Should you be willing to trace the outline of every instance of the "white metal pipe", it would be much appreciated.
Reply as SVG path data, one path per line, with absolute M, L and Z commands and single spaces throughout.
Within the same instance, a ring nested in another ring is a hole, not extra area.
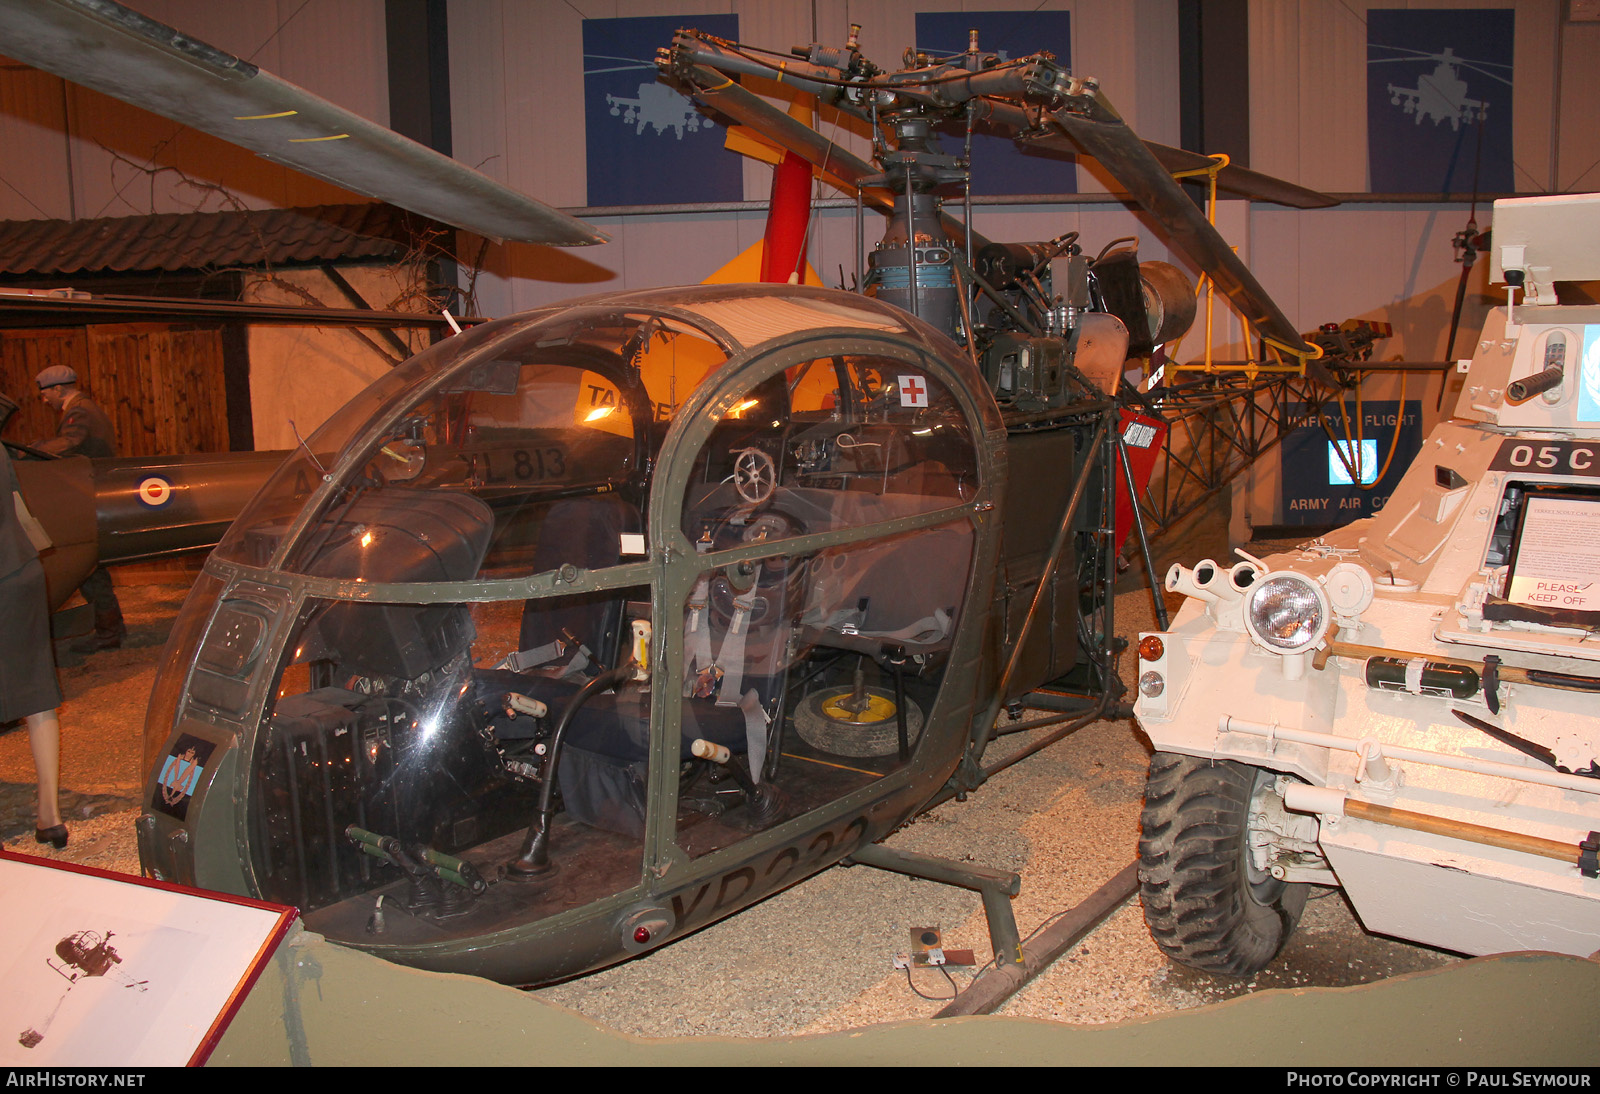
M 1260 566 L 1253 561 L 1244 561 L 1234 565 L 1228 572 L 1229 585 L 1241 595 L 1247 592 L 1264 573 Z
M 1318 814 L 1332 816 L 1343 816 L 1345 812 L 1346 793 L 1336 788 L 1315 786 L 1290 779 L 1284 787 L 1283 800 L 1285 808 L 1293 812 Z
M 1204 590 L 1213 594 L 1218 600 L 1234 600 L 1242 597 L 1242 590 L 1232 583 L 1230 571 L 1210 559 L 1204 559 L 1196 564 L 1193 570 L 1194 583 Z
M 1196 581 L 1194 573 L 1180 564 L 1173 564 L 1169 569 L 1164 582 L 1166 590 L 1181 593 L 1186 596 L 1206 602 L 1216 602 L 1219 598 L 1216 592 L 1201 587 Z
M 1386 760 L 1421 763 L 1560 788 L 1600 796 L 1600 779 L 1561 773 L 1552 769 L 1526 767 L 1497 761 L 1481 760 L 1389 744 L 1379 744 L 1381 754 Z M 1240 719 L 1224 714 L 1219 719 L 1218 730 L 1306 744 L 1360 754 L 1363 740 Z

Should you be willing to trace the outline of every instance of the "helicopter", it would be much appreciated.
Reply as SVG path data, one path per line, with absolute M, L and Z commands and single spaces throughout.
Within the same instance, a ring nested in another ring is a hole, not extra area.
M 1177 336 L 1195 314 L 1192 286 L 1121 247 L 1091 257 L 1071 234 L 1035 244 L 992 244 L 943 211 L 941 195 L 964 185 L 964 164 L 939 151 L 934 125 L 954 121 L 1096 156 L 1272 343 L 1288 354 L 1316 355 L 1094 83 L 1040 55 L 1006 62 L 978 50 L 885 73 L 848 46 L 813 45 L 783 63 L 786 80 L 873 124 L 881 143 L 869 165 L 745 90 L 737 78 L 772 72 L 772 62 L 735 44 L 683 30 L 657 62 L 668 81 L 847 182 L 891 219 L 858 294 L 798 285 L 715 285 L 592 296 L 485 323 L 437 344 L 385 375 L 325 423 L 273 473 L 211 554 L 175 625 L 145 726 L 146 788 L 136 834 L 148 876 L 294 905 L 318 934 L 397 962 L 524 985 L 571 977 L 654 949 L 870 847 L 937 798 L 978 788 L 998 714 L 1051 683 L 1066 732 L 1120 707 L 1111 594 L 1118 489 L 1134 486 L 1127 445 L 1153 443 L 1160 421 L 1124 405 L 1127 360 Z M 137 83 L 172 65 L 237 83 L 238 61 L 119 8 L 104 51 L 135 41 L 142 59 L 121 69 Z M 52 17 L 101 23 L 113 4 L 48 4 Z M 271 83 L 248 110 L 279 109 Z
M 1370 59 L 1367 64 L 1398 63 L 1436 63 L 1430 75 L 1419 77 L 1417 86 L 1409 88 L 1394 84 L 1386 85 L 1392 105 L 1401 106 L 1406 114 L 1411 114 L 1416 125 L 1430 118 L 1435 126 L 1447 120 L 1453 130 L 1459 130 L 1462 124 L 1471 125 L 1484 123 L 1490 103 L 1467 97 L 1468 84 L 1461 78 L 1460 69 L 1467 68 L 1479 75 L 1509 85 L 1508 78 L 1488 71 L 1486 66 L 1510 69 L 1508 65 L 1475 61 L 1456 56 L 1449 46 L 1440 53 L 1429 53 L 1392 46 L 1379 47 L 1405 53 L 1413 56 Z
M 81 979 L 91 977 L 107 978 L 122 987 L 142 992 L 149 990 L 147 981 L 135 980 L 119 967 L 123 959 L 111 942 L 114 932 L 103 933 L 88 929 L 75 932 L 60 939 L 54 946 L 54 956 L 45 959 L 48 966 L 66 980 L 67 984 L 46 1019 L 21 1031 L 17 1040 L 22 1047 L 32 1049 L 42 1043 L 73 986 Z

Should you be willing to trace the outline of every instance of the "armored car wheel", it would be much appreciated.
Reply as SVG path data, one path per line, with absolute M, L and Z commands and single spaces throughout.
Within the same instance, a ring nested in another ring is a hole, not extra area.
M 1249 831 L 1252 798 L 1273 780 L 1273 773 L 1241 764 L 1158 752 L 1151 756 L 1141 827 L 1140 877 L 1145 920 L 1156 943 L 1173 961 L 1208 972 L 1245 977 L 1263 968 L 1279 953 L 1297 925 L 1307 898 L 1307 885 L 1284 883 L 1260 869 L 1251 861 Z

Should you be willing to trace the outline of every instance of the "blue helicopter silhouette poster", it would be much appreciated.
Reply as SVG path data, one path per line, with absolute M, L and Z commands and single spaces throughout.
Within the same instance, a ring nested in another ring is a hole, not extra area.
M 1460 194 L 1512 192 L 1515 188 L 1512 141 L 1512 72 L 1515 14 L 1512 9 L 1455 9 L 1421 10 L 1370 9 L 1367 13 L 1367 36 L 1369 189 L 1376 193 Z
M 671 41 L 678 28 L 691 26 L 725 38 L 738 39 L 737 15 L 711 15 L 584 19 L 582 29 L 587 169 L 587 202 L 590 206 L 735 201 L 743 199 L 742 158 L 724 148 L 725 130 L 696 110 L 692 101 L 658 79 L 654 59 L 657 48 Z
M 1048 50 L 1064 68 L 1071 65 L 1070 13 L 1066 11 L 1023 11 L 917 12 L 915 27 L 917 49 L 926 52 L 932 61 L 966 52 L 970 30 L 977 30 L 979 50 L 1012 59 Z M 1009 139 L 992 135 L 974 134 L 971 173 L 973 194 L 986 196 L 1077 193 L 1077 174 L 1074 162 L 1055 154 L 1033 153 L 1022 150 Z M 942 152 L 960 155 L 965 138 L 965 125 L 940 126 Z

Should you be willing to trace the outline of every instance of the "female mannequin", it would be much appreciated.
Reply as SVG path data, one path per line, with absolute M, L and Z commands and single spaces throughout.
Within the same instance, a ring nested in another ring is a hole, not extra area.
M 35 766 L 38 790 L 38 802 L 35 838 L 38 844 L 48 843 L 59 849 L 64 849 L 68 841 L 68 831 L 61 817 L 58 800 L 59 778 L 59 725 L 56 709 L 52 709 L 28 715 L 26 720 L 30 746 Z
M 44 576 L 34 544 L 25 530 L 17 508 L 18 484 L 8 455 L 0 445 L 0 576 L 0 612 L 7 622 L 0 630 L 0 722 L 25 718 L 38 783 L 38 804 L 35 841 L 64 849 L 69 837 L 58 804 L 60 734 L 56 708 L 62 702 L 55 672 Z M 4 408 L 0 406 L 0 424 L 4 424 Z

